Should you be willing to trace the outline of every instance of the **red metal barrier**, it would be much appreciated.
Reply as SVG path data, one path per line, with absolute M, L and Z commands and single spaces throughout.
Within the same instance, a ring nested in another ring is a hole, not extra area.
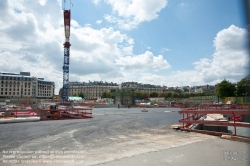
M 238 136 L 250 138 L 250 137 L 247 136 L 237 135 L 236 127 L 245 127 L 250 128 L 250 123 L 246 122 L 237 122 L 236 120 L 238 116 L 245 115 L 250 115 L 250 109 L 249 111 L 250 105 L 248 104 L 203 104 L 199 106 L 194 108 L 192 108 L 182 109 L 182 110 L 178 112 L 183 115 L 183 118 L 178 121 L 182 123 L 182 127 L 181 130 L 185 131 L 189 131 L 203 133 L 214 135 L 218 135 L 220 136 L 224 134 Z M 203 130 L 192 129 L 188 128 L 193 124 L 205 124 L 217 126 L 233 126 L 234 128 L 234 132 L 233 134 L 222 132 Z M 231 115 L 233 121 L 229 121 L 209 120 L 201 120 L 200 118 L 208 114 L 214 114 Z
M 30 106 L 28 109 L 24 109 L 26 107 L 21 107 L 18 109 L 6 110 L 1 110 L 0 118 L 14 118 L 35 117 L 40 117 L 40 120 L 54 120 L 75 119 L 79 119 L 92 118 L 92 114 L 93 102 L 85 103 L 77 103 L 70 102 L 66 103 L 40 103 L 39 107 L 40 106 L 44 108 L 42 109 L 32 109 Z M 20 108 L 24 108 L 22 109 L 21 110 Z M 35 106 L 38 107 L 38 105 Z M 52 105 L 49 104 L 54 104 Z
M 0 111 L 4 113 L 6 114 L 4 115 L 0 115 L 0 118 L 10 118 L 29 117 L 40 117 L 40 120 L 54 120 L 73 119 L 77 119 L 92 118 L 92 108 L 70 108 L 72 109 L 68 109 L 62 110 L 61 109 L 55 110 L 31 110 L 27 111 L 23 110 L 12 110 Z

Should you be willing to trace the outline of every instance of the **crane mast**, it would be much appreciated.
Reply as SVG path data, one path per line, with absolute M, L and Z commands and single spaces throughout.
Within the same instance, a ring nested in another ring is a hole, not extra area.
M 64 50 L 64 54 L 63 71 L 63 81 L 62 96 L 62 100 L 63 102 L 67 102 L 68 101 L 69 89 L 69 73 L 70 49 L 71 44 L 70 43 L 70 20 L 71 16 L 70 14 L 70 10 L 64 10 L 64 25 L 65 37 Z

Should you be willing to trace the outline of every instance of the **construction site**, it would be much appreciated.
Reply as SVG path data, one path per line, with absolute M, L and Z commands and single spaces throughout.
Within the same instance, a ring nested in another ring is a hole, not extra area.
M 250 160 L 249 156 L 250 148 L 250 104 L 246 103 L 229 103 L 225 104 L 219 103 L 212 103 L 211 99 L 199 101 L 185 99 L 179 100 L 172 100 L 161 102 L 146 102 L 137 103 L 129 96 L 117 94 L 114 105 L 100 104 L 94 101 L 69 101 L 69 95 L 70 37 L 70 30 L 71 10 L 63 10 L 65 37 L 64 49 L 62 97 L 60 101 L 46 100 L 34 101 L 30 100 L 28 101 L 20 100 L 17 102 L 7 101 L 1 106 L 0 115 L 0 165 L 65 165 L 88 165 L 111 166 L 144 165 L 148 166 L 153 165 L 170 165 L 174 166 L 187 165 L 201 165 L 205 166 L 216 165 L 221 165 L 234 166 L 237 164 L 246 166 L 250 165 Z

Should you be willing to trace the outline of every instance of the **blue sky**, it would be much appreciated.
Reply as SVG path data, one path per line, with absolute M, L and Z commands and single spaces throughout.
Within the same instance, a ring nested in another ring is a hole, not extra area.
M 246 47 L 246 24 L 244 18 L 243 7 L 240 0 L 122 0 L 72 0 L 71 35 L 70 81 L 104 81 L 120 83 L 126 81 L 132 81 L 169 86 L 191 86 L 208 84 L 213 85 L 225 79 L 235 83 L 248 74 L 246 68 L 248 64 L 248 57 Z M 0 13 L 5 16 L 0 19 L 0 33 L 2 40 L 0 47 L 0 72 L 9 72 L 30 71 L 32 75 L 56 82 L 56 94 L 62 85 L 63 44 L 64 39 L 62 10 L 65 4 L 60 0 L 42 0 L 38 1 L 26 0 L 11 1 L 5 0 L 0 2 Z M 70 1 L 66 0 L 65 9 L 69 9 Z

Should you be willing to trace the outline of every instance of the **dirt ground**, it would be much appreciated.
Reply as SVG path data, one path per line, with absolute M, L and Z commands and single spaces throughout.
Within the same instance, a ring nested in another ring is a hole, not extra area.
M 225 140 L 212 136 L 195 133 L 189 133 L 173 130 L 169 128 L 171 124 L 176 124 L 181 117 L 178 113 L 179 109 L 173 108 L 149 108 L 147 112 L 141 112 L 141 108 L 95 108 L 93 111 L 93 118 L 80 120 L 61 120 L 21 123 L 0 124 L 0 159 L 1 165 L 72 165 L 101 165 L 105 166 L 122 165 L 189 165 L 248 165 L 249 160 L 249 144 L 240 142 Z

